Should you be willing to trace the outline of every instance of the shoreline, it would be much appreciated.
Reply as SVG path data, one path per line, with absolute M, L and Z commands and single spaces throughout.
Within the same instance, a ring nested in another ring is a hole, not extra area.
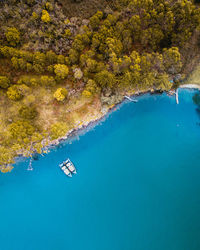
M 122 95 L 123 99 L 119 102 L 115 104 L 108 106 L 102 108 L 101 113 L 93 119 L 93 118 L 80 124 L 80 123 L 75 127 L 67 132 L 66 135 L 65 135 L 54 140 L 45 139 L 42 141 L 47 141 L 46 146 L 44 146 L 43 150 L 47 151 L 45 152 L 32 154 L 32 157 L 35 155 L 40 155 L 44 156 L 49 153 L 49 151 L 53 148 L 55 148 L 63 143 L 64 143 L 76 136 L 80 134 L 81 132 L 96 126 L 100 121 L 102 121 L 110 114 L 119 106 L 127 100 L 128 99 L 123 96 L 127 95 L 131 97 L 138 97 L 149 93 L 150 94 L 156 94 L 160 93 L 157 90 L 153 91 L 150 88 L 149 90 L 145 90 L 140 92 L 138 90 L 135 94 L 125 93 Z M 22 159 L 30 159 L 31 157 L 26 157 L 21 154 L 19 154 L 19 155 L 15 157 L 15 164 L 21 160 Z
M 194 84 L 183 84 L 178 87 L 179 88 L 192 89 L 196 89 L 200 90 L 200 85 Z
M 156 90 L 152 91 L 152 89 L 148 89 L 150 90 L 146 90 L 139 92 L 139 91 L 133 94 L 127 93 L 123 95 L 123 99 L 119 102 L 110 106 L 104 107 L 102 109 L 101 113 L 93 119 L 93 118 L 80 124 L 80 123 L 75 127 L 67 132 L 67 134 L 54 140 L 48 140 L 47 146 L 44 147 L 46 152 L 45 154 L 44 152 L 40 154 L 36 152 L 36 155 L 40 155 L 44 156 L 49 153 L 49 151 L 53 148 L 55 148 L 63 143 L 64 143 L 76 136 L 77 136 L 83 131 L 87 132 L 86 130 L 96 126 L 101 121 L 111 114 L 111 113 L 117 109 L 117 107 L 124 103 L 128 99 L 124 97 L 126 94 L 132 98 L 140 97 L 141 96 L 147 94 L 152 94 L 150 95 L 159 94 L 163 94 Z M 194 84 L 182 84 L 184 85 L 180 85 L 177 89 L 195 89 L 200 90 L 200 85 Z M 21 155 L 17 155 L 15 159 L 16 159 L 16 163 L 20 161 L 20 159 L 28 159 L 31 157 L 25 157 Z M 170 91 L 166 91 L 167 94 Z
M 157 94 L 161 93 L 157 90 L 152 91 L 150 88 L 149 90 L 145 90 L 140 92 L 137 92 L 134 94 L 127 93 L 123 95 L 123 97 L 122 101 L 107 107 L 102 108 L 104 109 L 101 114 L 99 112 L 99 116 L 94 119 L 92 119 L 80 125 L 80 124 L 76 127 L 72 129 L 64 136 L 49 142 L 49 143 L 47 146 L 47 148 L 57 146 L 61 143 L 77 135 L 75 134 L 79 132 L 80 132 L 94 125 L 94 126 L 112 112 L 120 105 L 128 99 L 124 97 L 126 94 L 132 98 L 138 97 L 149 93 L 150 94 Z M 179 90 L 179 88 L 186 89 L 195 89 L 200 90 L 200 85 L 194 84 L 183 84 L 178 87 Z M 168 93 L 169 91 L 165 92 Z
M 94 126 L 99 122 L 105 118 L 111 113 L 120 105 L 126 101 L 128 99 L 124 96 L 126 95 L 131 97 L 132 98 L 138 97 L 149 93 L 150 94 L 157 94 L 159 93 L 157 90 L 153 91 L 150 88 L 149 90 L 145 90 L 140 92 L 136 92 L 135 94 L 125 93 L 123 95 L 123 99 L 119 102 L 110 106 L 105 107 L 101 108 L 104 110 L 99 113 L 99 116 L 94 119 L 84 122 L 80 125 L 80 124 L 76 127 L 72 129 L 64 136 L 49 142 L 49 143 L 47 146 L 47 148 L 57 146 L 61 143 L 77 135 L 75 134 L 84 130 L 85 130 L 91 126 L 91 128 L 94 124 Z

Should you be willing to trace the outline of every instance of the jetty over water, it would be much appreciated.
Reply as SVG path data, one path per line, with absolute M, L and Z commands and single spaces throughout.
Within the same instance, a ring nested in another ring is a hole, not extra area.
M 139 101 L 135 99 L 133 99 L 130 97 L 125 95 L 124 97 L 130 101 L 135 102 L 135 103 Z
M 176 103 L 179 104 L 178 91 L 178 89 L 177 89 L 175 94 L 176 96 Z

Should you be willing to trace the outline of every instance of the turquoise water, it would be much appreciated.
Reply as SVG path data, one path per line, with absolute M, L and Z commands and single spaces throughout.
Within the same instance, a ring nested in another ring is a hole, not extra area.
M 66 144 L 33 162 L 34 171 L 26 172 L 27 162 L 18 163 L 13 171 L 7 175 L 0 174 L 0 250 L 170 250 L 200 250 L 200 117 L 192 100 L 195 91 L 179 90 L 179 97 L 180 105 L 175 105 L 175 98 L 164 95 L 145 95 L 139 98 L 139 103 L 125 103 L 116 111 L 111 114 L 102 124 L 97 126 L 70 144 Z M 69 156 L 77 168 L 78 174 L 69 180 L 59 169 L 57 165 Z

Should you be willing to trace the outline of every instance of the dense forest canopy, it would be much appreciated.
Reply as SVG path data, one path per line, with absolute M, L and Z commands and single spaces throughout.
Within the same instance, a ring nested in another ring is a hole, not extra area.
M 92 107 L 100 112 L 105 105 L 109 106 L 120 101 L 124 93 L 139 91 L 155 90 L 166 91 L 172 88 L 171 80 L 180 80 L 181 75 L 184 71 L 183 63 L 186 56 L 181 53 L 186 45 L 193 39 L 195 46 L 199 46 L 200 9 L 192 0 L 126 0 L 104 1 L 105 8 L 98 11 L 88 19 L 81 17 L 68 17 L 63 12 L 64 1 L 10 0 L 0 3 L 0 94 L 0 165 L 2 171 L 7 171 L 13 162 L 16 155 L 30 156 L 36 152 L 41 153 L 50 141 L 65 135 L 68 131 L 76 126 L 78 120 L 91 112 Z

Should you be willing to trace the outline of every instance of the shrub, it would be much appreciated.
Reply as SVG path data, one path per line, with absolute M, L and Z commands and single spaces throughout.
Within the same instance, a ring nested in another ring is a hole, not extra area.
M 112 88 L 115 82 L 115 77 L 112 73 L 107 71 L 108 70 L 104 70 L 96 74 L 95 79 L 98 85 L 103 88 L 105 87 L 106 88 Z
M 80 68 L 75 68 L 74 71 L 74 75 L 75 79 L 79 79 L 78 80 L 82 78 L 83 77 L 83 73 Z
M 44 86 L 51 86 L 51 87 L 56 85 L 55 79 L 51 76 L 41 76 L 41 80 L 40 78 L 41 82 L 41 84 Z
M 57 58 L 57 63 L 60 64 L 65 64 L 65 57 L 62 55 L 58 55 Z
M 55 92 L 54 94 L 54 98 L 58 101 L 63 101 L 67 96 L 68 95 L 68 91 L 64 88 L 58 88 Z
M 27 121 L 16 121 L 18 122 L 13 122 L 13 123 L 9 125 L 8 129 L 10 137 L 16 141 L 16 142 L 21 143 L 26 143 L 30 142 L 30 138 L 33 134 L 35 132 L 35 128 Z
M 54 66 L 54 71 L 58 79 L 65 79 L 67 76 L 69 71 L 67 66 L 63 64 L 57 64 L 55 65 Z
M 34 119 L 37 115 L 38 114 L 36 109 L 33 105 L 32 107 L 30 106 L 24 106 L 20 108 L 19 113 L 19 114 L 21 118 L 30 120 Z
M 10 80 L 5 76 L 0 76 L 0 87 L 6 89 L 4 88 L 8 88 L 10 83 Z
M 71 30 L 69 29 L 65 29 L 65 36 L 68 40 L 70 38 L 72 34 L 71 35 Z
M 6 36 L 7 41 L 9 42 L 11 46 L 16 46 L 20 41 L 20 34 L 18 30 L 16 28 L 12 27 L 13 28 L 8 28 L 5 34 Z
M 57 55 L 51 50 L 47 52 L 46 55 L 46 59 L 49 64 L 53 64 L 56 63 L 57 59 Z
M 37 20 L 39 16 L 38 16 L 36 12 L 33 12 L 32 14 L 32 18 L 35 20 Z
M 82 95 L 88 98 L 92 96 L 92 93 L 91 92 L 87 90 L 83 90 Z
M 42 10 L 42 15 L 41 20 L 46 23 L 50 22 L 51 20 L 49 13 L 45 10 Z
M 23 96 L 22 91 L 20 91 L 19 87 L 16 85 L 12 85 L 14 86 L 9 87 L 7 91 L 7 95 L 9 99 L 16 101 L 22 99 Z
M 78 51 L 77 51 L 74 49 L 70 49 L 69 52 L 69 58 L 71 63 L 74 64 L 78 62 L 79 60 L 79 55 Z
M 66 135 L 67 131 L 69 130 L 67 124 L 66 124 L 62 122 L 58 122 L 54 123 L 51 127 L 50 132 L 51 139 L 53 139 L 53 140 L 63 136 Z

